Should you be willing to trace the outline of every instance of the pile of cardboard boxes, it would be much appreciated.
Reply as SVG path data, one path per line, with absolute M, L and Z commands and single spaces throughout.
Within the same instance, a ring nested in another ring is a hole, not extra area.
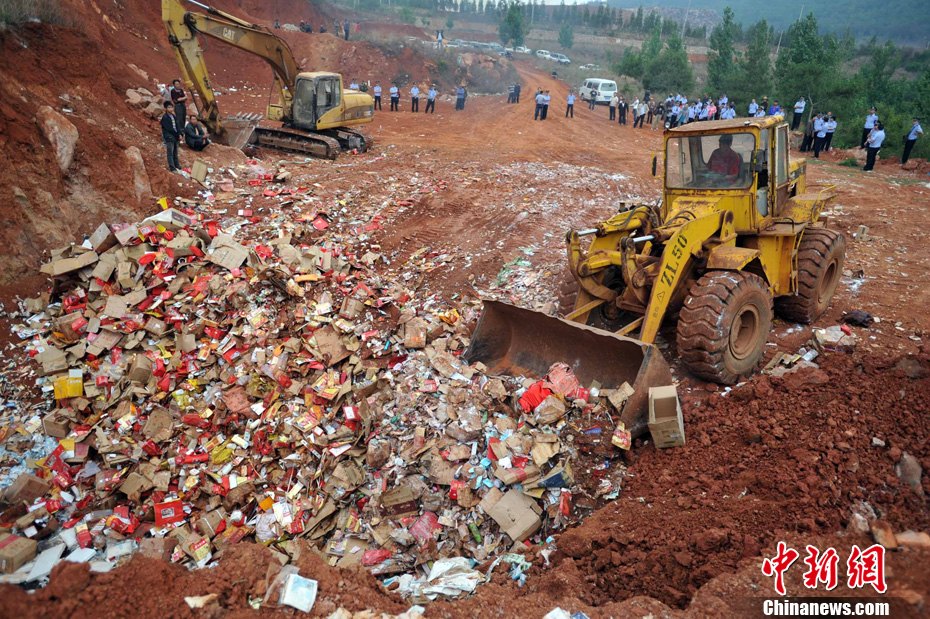
M 230 545 L 249 538 L 268 544 L 286 558 L 305 542 L 336 566 L 362 565 L 383 576 L 416 572 L 440 557 L 467 557 L 479 563 L 546 536 L 572 520 L 573 460 L 578 454 L 566 444 L 576 416 L 615 415 L 629 393 L 592 394 L 577 383 L 566 366 L 553 367 L 551 377 L 492 376 L 460 359 L 481 303 L 474 301 L 451 305 L 433 297 L 419 298 L 401 282 L 412 279 L 379 273 L 380 256 L 359 235 L 327 233 L 325 218 L 295 211 L 230 231 L 193 210 L 170 208 L 135 224 L 101 225 L 86 241 L 58 250 L 41 270 L 52 278 L 50 292 L 24 302 L 19 332 L 49 406 L 40 418 L 26 412 L 15 420 L 13 438 L 43 432 L 57 441 L 56 449 L 30 466 L 3 495 L 0 517 L 0 558 L 3 572 L 17 571 L 45 547 L 62 543 L 68 552 L 117 561 L 135 550 L 194 566 L 207 565 Z M 548 394 L 538 402 L 526 394 Z

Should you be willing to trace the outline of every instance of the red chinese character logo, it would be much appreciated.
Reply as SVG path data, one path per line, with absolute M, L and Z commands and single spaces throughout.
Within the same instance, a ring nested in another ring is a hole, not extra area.
M 777 551 L 775 557 L 771 558 L 764 558 L 762 566 L 762 573 L 766 576 L 775 577 L 775 590 L 780 595 L 786 595 L 786 590 L 784 584 L 784 572 L 799 558 L 800 554 L 796 550 L 787 547 L 786 543 L 779 541 L 777 547 Z
M 859 588 L 870 584 L 878 593 L 883 594 L 887 589 L 884 573 L 884 562 L 885 548 L 878 544 L 874 544 L 862 551 L 857 545 L 853 545 L 850 555 L 847 561 L 848 588 Z
M 837 570 L 839 557 L 834 548 L 828 548 L 822 555 L 816 547 L 806 545 L 808 555 L 803 562 L 809 567 L 803 576 L 803 585 L 810 589 L 816 589 L 819 583 L 825 583 L 827 591 L 837 587 L 838 581 Z

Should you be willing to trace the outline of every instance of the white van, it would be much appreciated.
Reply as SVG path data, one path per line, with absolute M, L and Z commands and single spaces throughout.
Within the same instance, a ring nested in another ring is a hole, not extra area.
M 582 99 L 586 101 L 590 101 L 592 92 L 596 90 L 598 94 L 596 100 L 597 103 L 608 103 L 617 91 L 617 83 L 613 80 L 598 78 L 587 78 L 579 89 L 579 94 Z
M 550 53 L 548 50 L 540 49 L 536 51 L 535 55 L 540 58 L 549 59 L 550 57 Z

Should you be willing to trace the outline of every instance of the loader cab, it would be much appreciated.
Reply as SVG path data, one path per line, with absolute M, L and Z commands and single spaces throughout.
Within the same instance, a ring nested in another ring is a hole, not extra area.
M 298 128 L 308 130 L 316 130 L 320 119 L 329 112 L 340 107 L 342 103 L 343 93 L 341 75 L 329 73 L 301 73 L 297 79 L 293 103 L 292 118 L 292 125 Z
M 765 227 L 789 197 L 787 124 L 779 117 L 766 117 L 757 119 L 739 119 L 693 123 L 667 131 L 665 137 L 665 216 L 677 198 L 705 198 L 722 201 L 719 208 L 733 212 L 735 229 L 746 231 Z

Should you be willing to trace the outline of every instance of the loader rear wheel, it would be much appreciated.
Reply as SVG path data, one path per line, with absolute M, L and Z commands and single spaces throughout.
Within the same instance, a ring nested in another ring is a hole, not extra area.
M 704 275 L 692 286 L 680 312 L 677 328 L 677 340 L 678 354 L 689 371 L 696 376 L 712 382 L 734 385 L 741 377 L 751 374 L 760 363 L 772 324 L 772 298 L 763 279 L 756 275 L 744 272 L 714 271 Z
M 780 316 L 793 322 L 810 323 L 820 317 L 828 308 L 840 280 L 845 256 L 845 238 L 841 233 L 826 229 L 810 229 L 805 231 L 798 250 L 798 292 L 794 295 L 780 297 L 775 300 L 775 307 Z

